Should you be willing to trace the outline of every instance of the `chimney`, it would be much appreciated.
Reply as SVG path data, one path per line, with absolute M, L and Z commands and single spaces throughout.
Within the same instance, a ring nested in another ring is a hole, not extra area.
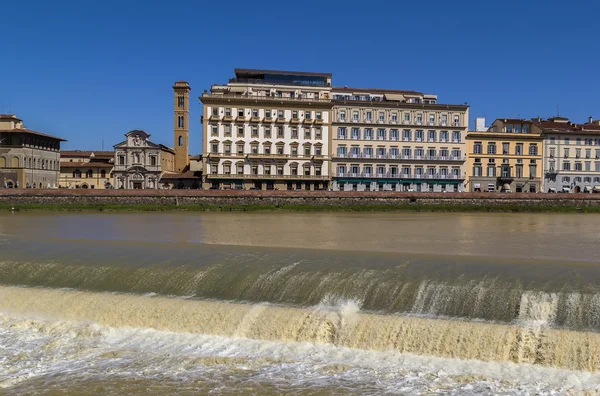
M 588 123 L 591 124 L 593 123 L 593 118 L 594 117 L 590 116 L 588 118 Z

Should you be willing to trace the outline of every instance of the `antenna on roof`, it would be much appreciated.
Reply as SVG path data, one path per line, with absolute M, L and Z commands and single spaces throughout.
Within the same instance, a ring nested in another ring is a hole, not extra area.
M 559 114 L 559 106 L 557 103 L 556 110 L 556 115 L 558 118 Z

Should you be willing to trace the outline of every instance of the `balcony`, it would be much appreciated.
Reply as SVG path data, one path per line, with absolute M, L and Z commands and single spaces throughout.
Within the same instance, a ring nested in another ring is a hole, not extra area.
M 209 121 L 217 122 L 220 121 L 220 116 L 217 114 L 212 114 L 211 116 L 210 114 Z
M 223 122 L 233 122 L 234 120 L 233 116 L 230 113 L 229 115 L 225 115 L 223 118 Z
M 321 118 L 316 118 L 314 121 L 314 123 L 318 125 L 322 125 L 323 123 L 323 119 Z
M 241 123 L 242 123 L 242 124 L 246 122 L 246 116 L 239 116 L 239 114 L 236 118 L 236 122 Z
M 276 123 L 282 124 L 286 123 L 286 121 L 285 117 L 281 116 L 278 116 L 275 120 Z
M 250 122 L 253 123 L 257 123 L 261 122 L 261 117 L 257 115 L 253 115 L 250 119 Z
M 297 117 L 292 117 L 290 121 L 290 124 L 300 124 L 301 120 L 296 116 Z
M 206 174 L 207 179 L 221 179 L 254 180 L 258 179 L 275 180 L 279 179 L 294 180 L 329 180 L 329 176 L 319 175 L 289 175 L 267 174 L 211 174 Z
M 270 117 L 265 116 L 263 120 L 264 123 L 273 123 L 274 120 L 273 117 L 269 116 Z
M 223 94 L 203 93 L 201 97 L 202 98 L 225 100 L 249 100 L 253 101 L 264 100 L 279 102 L 287 101 L 302 102 L 331 103 L 330 99 L 313 98 L 293 97 L 266 96 L 262 96 L 250 94 L 241 94 L 231 93 Z
M 455 156 L 440 156 L 418 155 L 411 155 L 389 154 L 377 154 L 376 157 L 378 159 L 395 160 L 410 161 L 430 161 L 453 162 L 463 162 L 466 160 L 466 156 L 459 157 Z M 364 159 L 371 159 L 376 158 L 371 154 L 362 153 L 358 153 L 342 154 L 338 153 L 334 155 L 334 158 L 341 158 Z

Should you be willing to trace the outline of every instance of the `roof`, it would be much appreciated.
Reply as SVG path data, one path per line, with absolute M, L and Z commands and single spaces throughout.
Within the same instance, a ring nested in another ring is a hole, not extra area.
M 73 162 L 67 161 L 61 161 L 60 163 L 60 167 L 63 168 L 82 168 L 86 167 L 91 168 L 113 168 L 113 164 L 112 164 L 105 162 L 89 162 L 77 161 Z
M 19 121 L 23 121 L 22 120 L 18 118 L 15 114 L 0 114 L 0 119 L 7 119 Z
M 168 151 L 174 154 L 175 152 L 176 151 L 172 148 L 162 144 L 157 145 L 163 150 Z
M 238 76 L 264 74 L 284 75 L 299 76 L 324 77 L 329 78 L 333 77 L 331 73 L 307 72 L 292 71 L 272 70 L 255 69 L 251 69 L 235 68 L 234 73 Z
M 525 119 L 506 118 L 498 118 L 493 122 L 497 121 L 500 121 L 506 123 L 517 123 L 532 124 L 533 122 L 533 121 Z
M 377 93 L 383 93 L 381 94 L 390 93 L 406 94 L 419 95 L 423 95 L 423 93 L 415 91 L 407 90 L 393 90 L 389 89 L 369 88 L 362 88 L 340 87 L 332 87 L 332 93 L 334 94 L 337 92 L 346 92 L 353 93 L 351 92 Z
M 68 140 L 64 139 L 54 136 L 39 132 L 27 129 L 28 128 L 18 128 L 20 129 L 0 130 L 0 133 L 24 133 L 54 139 L 60 141 L 66 141 Z
M 201 179 L 202 177 L 202 172 L 200 171 L 193 171 L 177 172 L 165 171 L 161 177 L 161 182 L 162 180 L 166 180 L 191 179 Z
M 114 155 L 114 151 L 96 151 L 76 150 L 62 150 L 61 153 L 61 157 L 90 157 L 93 152 L 95 158 L 102 157 L 108 157 L 112 158 Z

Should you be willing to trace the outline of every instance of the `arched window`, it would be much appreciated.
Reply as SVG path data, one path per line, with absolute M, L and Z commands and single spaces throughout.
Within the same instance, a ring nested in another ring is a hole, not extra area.
M 179 136 L 178 140 L 178 144 L 180 147 L 183 146 L 183 137 L 181 136 Z
M 92 170 L 88 170 L 86 173 L 86 177 L 88 178 L 92 178 L 93 176 L 93 172 Z
M 101 178 L 106 178 L 106 172 L 105 170 L 101 170 Z
M 73 173 L 73 177 L 76 178 L 81 178 L 81 171 L 77 169 L 77 171 L 76 169 Z
M 14 168 L 18 168 L 19 166 L 19 161 L 18 157 L 13 157 L 12 160 L 12 167 Z

